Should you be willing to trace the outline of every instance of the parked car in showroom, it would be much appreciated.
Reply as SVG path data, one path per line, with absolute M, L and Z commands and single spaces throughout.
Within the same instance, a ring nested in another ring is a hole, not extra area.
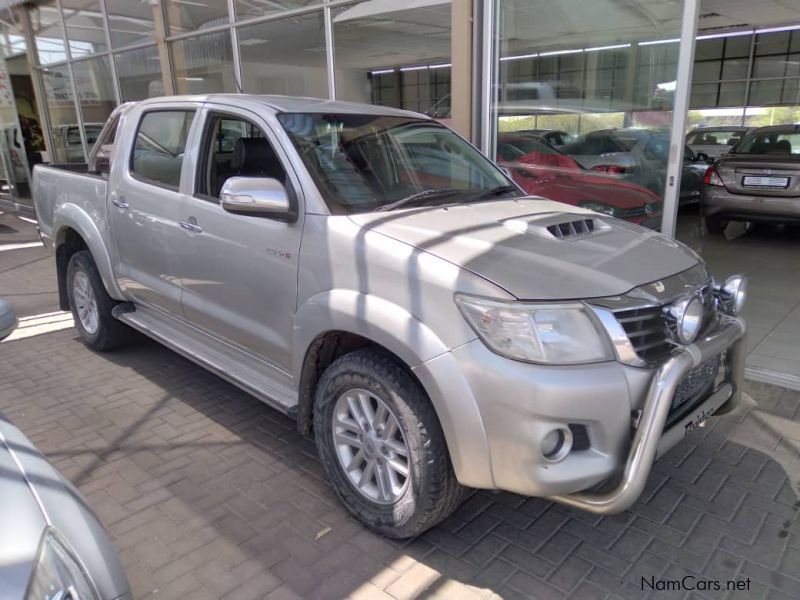
M 572 159 L 546 143 L 536 136 L 523 132 L 497 134 L 497 162 L 510 173 L 511 177 L 526 193 L 593 210 L 653 229 L 660 229 L 663 200 L 651 191 L 636 184 L 585 169 Z
M 523 130 L 522 132 L 540 137 L 550 145 L 554 147 L 559 148 L 575 140 L 576 136 L 575 135 L 561 130 L 545 129 L 532 129 L 528 130 Z
M 707 230 L 712 233 L 721 233 L 730 221 L 789 223 L 800 223 L 800 125 L 779 125 L 759 128 L 747 133 L 728 154 L 719 159 L 706 170 L 701 205 L 701 211 Z
M 695 154 L 705 155 L 712 161 L 727 153 L 735 144 L 739 142 L 745 133 L 752 128 L 745 126 L 726 126 L 724 127 L 697 127 L 688 133 L 686 139 L 686 143 Z
M 2 503 L 0 514 L 0 598 L 27 600 L 132 600 L 132 594 L 124 571 L 105 530 L 82 496 L 39 452 L 17 427 L 0 414 L 0 496 Z
M 616 176 L 644 187 L 660 196 L 664 194 L 670 143 L 670 135 L 668 131 L 629 128 L 600 130 L 589 133 L 562 147 L 561 151 L 575 159 L 581 165 L 592 170 Z M 679 198 L 682 205 L 697 202 L 700 196 L 703 178 L 706 168 L 705 155 L 697 155 L 687 147 L 684 152 L 684 157 Z
M 55 253 L 61 307 L 72 310 L 78 332 L 88 346 L 102 352 L 125 344 L 133 327 L 169 346 L 295 419 L 300 433 L 313 435 L 328 479 L 346 508 L 364 525 L 391 538 L 412 537 L 441 521 L 460 504 L 465 488 L 499 489 L 553 500 L 604 515 L 624 511 L 640 497 L 654 460 L 711 416 L 735 407 L 742 385 L 745 281 L 740 275 L 716 283 L 697 254 L 671 237 L 592 211 L 524 194 L 501 170 L 461 137 L 429 117 L 381 106 L 277 96 L 210 95 L 149 99 L 114 111 L 83 169 L 36 166 L 33 191 L 42 239 Z M 216 141 L 221 130 L 246 132 L 227 153 Z

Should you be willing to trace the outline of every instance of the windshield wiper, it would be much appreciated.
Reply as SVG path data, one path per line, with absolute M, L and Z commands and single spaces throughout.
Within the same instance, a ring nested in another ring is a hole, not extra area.
M 418 192 L 385 205 L 380 206 L 373 211 L 376 212 L 382 212 L 398 208 L 420 201 L 426 201 L 434 198 L 445 197 L 460 193 L 459 190 L 451 188 L 442 188 L 438 189 L 429 189 Z
M 474 197 L 469 199 L 469 202 L 475 202 L 492 198 L 511 192 L 519 193 L 519 190 L 516 186 L 504 184 L 493 188 Z

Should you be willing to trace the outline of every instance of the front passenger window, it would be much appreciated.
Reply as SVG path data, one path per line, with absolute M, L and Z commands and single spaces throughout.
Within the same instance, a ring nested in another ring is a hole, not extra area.
M 132 173 L 148 182 L 177 190 L 180 180 L 182 163 L 189 133 L 195 111 L 183 110 L 148 111 L 143 117 L 138 129 L 133 153 L 131 169 Z

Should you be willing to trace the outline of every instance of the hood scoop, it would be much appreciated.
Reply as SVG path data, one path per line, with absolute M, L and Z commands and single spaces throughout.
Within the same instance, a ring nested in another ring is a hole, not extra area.
M 510 219 L 503 222 L 504 227 L 516 232 L 533 234 L 550 239 L 567 240 L 584 238 L 610 230 L 610 226 L 598 219 L 592 217 L 584 218 L 578 218 L 574 215 L 557 214 L 542 218 L 527 221 L 519 219 Z

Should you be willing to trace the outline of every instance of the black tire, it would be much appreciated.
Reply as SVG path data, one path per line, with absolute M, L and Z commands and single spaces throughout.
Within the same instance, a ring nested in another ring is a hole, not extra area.
M 133 331 L 127 326 L 113 317 L 112 310 L 117 302 L 108 295 L 94 261 L 89 251 L 83 251 L 75 252 L 69 260 L 66 278 L 67 293 L 76 328 L 85 344 L 96 351 L 108 351 L 124 345 L 130 341 Z M 84 274 L 88 279 L 97 307 L 97 328 L 93 331 L 87 330 L 79 316 L 74 295 L 75 278 L 80 273 Z
M 717 217 L 705 217 L 705 223 L 707 231 L 712 234 L 723 234 L 728 224 L 728 221 L 721 219 Z
M 387 537 L 401 539 L 417 536 L 449 516 L 465 498 L 465 490 L 456 479 L 438 418 L 425 392 L 407 371 L 390 355 L 374 348 L 363 348 L 342 356 L 333 362 L 322 375 L 316 392 L 314 416 L 315 437 L 321 461 L 336 493 L 353 516 L 370 529 Z M 392 504 L 379 504 L 362 494 L 347 476 L 339 460 L 334 443 L 333 428 L 334 407 L 344 392 L 357 388 L 381 398 L 396 418 L 408 448 L 409 478 L 404 493 Z

